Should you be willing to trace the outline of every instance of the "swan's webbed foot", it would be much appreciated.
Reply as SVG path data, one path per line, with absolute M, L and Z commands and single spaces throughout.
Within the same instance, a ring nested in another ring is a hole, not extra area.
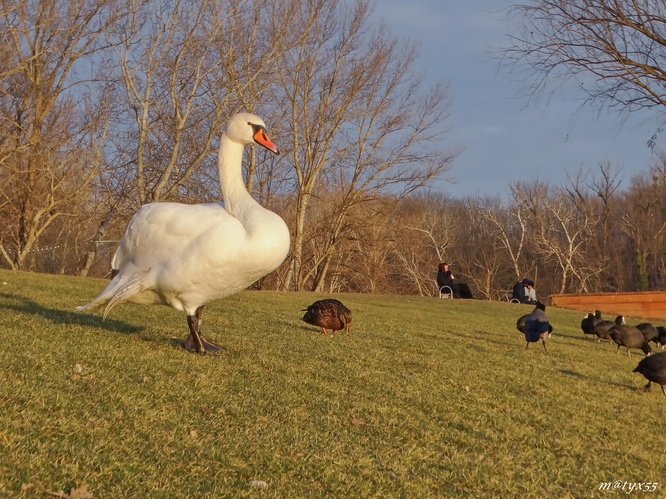
M 202 350 L 197 347 L 195 338 L 190 334 L 183 342 L 183 347 L 187 350 L 195 353 L 199 353 L 204 354 L 208 352 L 216 353 L 221 351 L 221 347 L 207 340 L 203 336 L 199 335 L 199 341 L 200 339 Z
M 185 349 L 191 352 L 198 352 L 198 348 L 196 344 L 195 340 L 192 334 L 191 334 L 183 341 L 182 345 Z

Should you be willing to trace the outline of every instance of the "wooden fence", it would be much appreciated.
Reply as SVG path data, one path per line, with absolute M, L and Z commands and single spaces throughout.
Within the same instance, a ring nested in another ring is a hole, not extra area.
M 612 293 L 555 294 L 550 296 L 551 304 L 558 307 L 575 309 L 587 312 L 593 312 L 599 309 L 604 315 L 604 319 L 613 320 L 616 315 L 648 319 L 657 319 L 666 320 L 666 291 L 654 291 L 650 292 Z

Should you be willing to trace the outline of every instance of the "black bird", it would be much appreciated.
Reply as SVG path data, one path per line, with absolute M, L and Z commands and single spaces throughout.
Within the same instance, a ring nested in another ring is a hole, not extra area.
M 651 383 L 654 382 L 661 386 L 662 393 L 666 396 L 666 392 L 663 387 L 666 383 L 666 352 L 661 352 L 649 356 L 642 359 L 633 371 L 642 374 L 648 381 L 647 385 L 645 385 L 645 391 L 651 391 Z
M 529 314 L 525 314 L 519 317 L 516 322 L 516 329 L 520 332 L 524 334 L 525 332 L 525 323 L 526 319 L 535 311 Z M 552 333 L 552 327 L 550 329 Z
M 538 301 L 534 310 L 528 315 L 520 317 L 517 321 L 517 329 L 524 333 L 526 341 L 526 350 L 530 344 L 528 343 L 541 341 L 547 354 L 546 341 L 552 335 L 553 329 L 545 313 L 546 305 Z
M 306 312 L 302 318 L 303 321 L 309 324 L 320 327 L 325 335 L 327 334 L 327 329 L 332 329 L 334 335 L 339 330 L 344 330 L 346 334 L 349 334 L 349 325 L 352 320 L 352 312 L 338 300 L 334 299 L 323 299 L 315 302 L 302 311 Z
M 658 332 L 658 337 L 653 342 L 656 344 L 660 345 L 662 349 L 666 346 L 666 327 L 662 326 L 657 326 L 656 328 Z
M 618 354 L 620 346 L 626 347 L 628 355 L 631 356 L 630 349 L 635 348 L 641 349 L 647 357 L 651 352 L 651 348 L 641 332 L 637 327 L 624 324 L 620 324 L 612 327 L 608 332 L 609 335 L 614 342 L 618 345 L 616 352 Z
M 657 338 L 659 337 L 659 333 L 655 326 L 649 323 L 642 323 L 635 326 L 640 330 L 644 337 L 647 342 L 651 341 L 656 343 Z
M 518 318 L 516 322 L 516 327 L 518 331 L 524 334 L 525 330 L 525 322 L 526 318 L 530 316 L 530 314 L 525 314 Z
M 589 313 L 585 316 L 581 322 L 581 328 L 585 337 L 589 334 L 593 335 L 595 334 L 592 330 L 594 326 L 598 323 L 602 321 L 601 313 L 598 309 L 593 313 Z
M 613 341 L 612 340 L 608 333 L 610 329 L 616 325 L 620 325 L 625 324 L 624 318 L 622 315 L 618 315 L 614 321 L 602 320 L 599 322 L 592 328 L 591 333 L 597 335 L 598 339 L 597 340 L 605 339 L 609 341 Z

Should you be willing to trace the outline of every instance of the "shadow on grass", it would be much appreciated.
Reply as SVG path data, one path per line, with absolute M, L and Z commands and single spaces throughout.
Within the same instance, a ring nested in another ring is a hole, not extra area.
M 344 330 L 337 330 L 336 334 L 333 334 L 331 328 L 326 329 L 328 332 L 325 336 L 320 327 L 306 324 L 307 323 L 295 324 L 285 321 L 284 324 L 293 330 L 297 330 L 304 333 L 322 337 L 329 336 L 352 336 L 353 330 L 350 325 L 350 334 L 348 335 L 345 334 Z
M 612 381 L 607 380 L 596 376 L 587 376 L 575 371 L 568 369 L 558 369 L 559 372 L 566 375 L 582 379 L 586 379 L 600 384 L 610 385 L 609 386 L 624 388 L 633 391 L 637 392 L 641 392 L 644 388 L 632 385 L 625 383 L 620 383 Z
M 128 334 L 137 333 L 143 330 L 143 327 L 135 326 L 121 321 L 110 319 L 103 320 L 102 317 L 80 312 L 48 308 L 38 303 L 31 299 L 18 295 L 4 293 L 0 293 L 0 299 L 7 300 L 7 302 L 0 302 L 0 309 L 12 310 L 17 312 L 39 316 L 57 324 L 73 324 L 94 327 L 106 330 Z
M 512 340 L 505 340 L 494 336 L 491 332 L 484 330 L 476 330 L 474 334 L 469 334 L 458 332 L 442 331 L 436 335 L 432 334 L 422 333 L 419 334 L 420 337 L 426 337 L 430 336 L 433 340 L 437 339 L 441 340 L 445 336 L 456 338 L 462 338 L 467 339 L 474 344 L 492 344 L 510 348 L 517 344 L 522 344 L 524 348 L 524 335 L 517 331 L 515 333 L 517 340 L 515 344 Z

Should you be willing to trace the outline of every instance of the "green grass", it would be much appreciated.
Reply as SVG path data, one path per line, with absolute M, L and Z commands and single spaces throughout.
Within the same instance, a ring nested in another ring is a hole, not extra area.
M 73 496 L 84 483 L 95 498 L 150 497 L 453 497 L 465 496 L 582 497 L 607 496 L 598 490 L 601 481 L 658 482 L 666 475 L 662 432 L 666 414 L 666 399 L 658 389 L 643 393 L 644 378 L 632 372 L 641 356 L 616 355 L 614 346 L 584 339 L 580 329 L 581 312 L 549 308 L 547 312 L 555 328 L 547 356 L 539 343 L 525 350 L 522 336 L 515 329 L 515 319 L 532 308 L 508 303 L 396 296 L 344 295 L 340 298 L 354 313 L 351 335 L 324 336 L 300 321 L 303 308 L 319 297 L 308 293 L 247 292 L 207 305 L 202 326 L 207 337 L 223 346 L 221 355 L 200 357 L 179 347 L 187 327 L 183 315 L 165 307 L 118 306 L 108 318 L 74 312 L 75 306 L 88 302 L 106 285 L 102 280 L 0 271 L 0 495 L 14 497 L 51 497 L 60 490 Z M 666 484 L 660 484 L 654 497 L 666 495 Z M 252 480 L 265 481 L 266 488 L 251 487 Z

